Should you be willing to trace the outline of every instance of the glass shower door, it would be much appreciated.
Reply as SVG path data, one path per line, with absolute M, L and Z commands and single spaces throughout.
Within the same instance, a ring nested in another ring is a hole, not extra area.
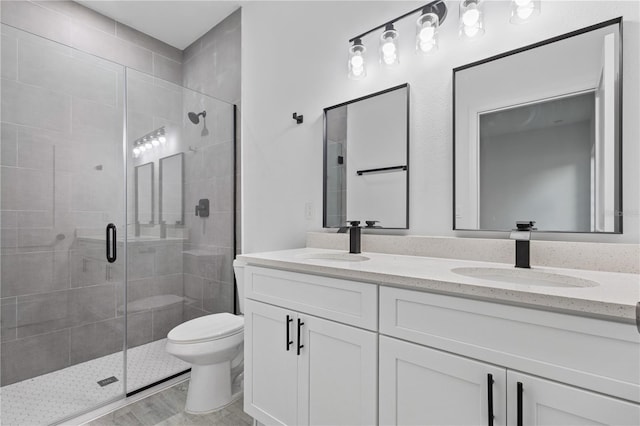
M 190 319 L 209 314 L 234 311 L 234 284 L 232 266 L 234 251 L 234 153 L 235 141 L 233 105 L 138 71 L 127 69 L 128 217 L 132 219 L 128 226 L 127 331 L 127 392 L 131 392 L 186 370 L 191 366 L 166 352 L 166 336 L 172 328 Z
M 1 150 L 0 222 L 2 237 L 1 260 L 1 424 L 49 424 L 124 396 L 124 245 L 125 215 L 123 138 L 125 73 L 123 67 L 6 25 L 2 25 Z M 115 258 L 111 264 L 106 257 L 106 227 L 110 222 L 118 229 Z

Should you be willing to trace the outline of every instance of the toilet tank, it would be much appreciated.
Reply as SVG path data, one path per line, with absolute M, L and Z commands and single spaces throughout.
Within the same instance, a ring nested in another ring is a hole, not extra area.
M 244 270 L 246 263 L 236 259 L 233 263 L 234 273 L 235 273 L 238 295 L 238 300 L 240 313 L 243 314 L 244 312 L 244 290 L 245 286 L 244 279 Z

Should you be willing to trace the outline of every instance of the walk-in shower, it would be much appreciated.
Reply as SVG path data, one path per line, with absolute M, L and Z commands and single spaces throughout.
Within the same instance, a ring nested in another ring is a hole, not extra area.
M 184 321 L 211 313 L 234 312 L 234 284 L 231 264 L 234 256 L 235 106 L 161 79 L 6 25 L 2 25 L 1 221 L 2 242 L 1 255 L 1 424 L 51 424 L 117 399 L 184 371 L 188 366 L 164 351 L 167 332 Z M 216 126 L 205 134 L 185 119 L 191 110 L 203 111 L 194 115 L 196 122 L 207 115 Z M 193 207 L 203 198 L 211 200 L 209 217 L 194 216 Z M 117 229 L 108 261 L 105 251 L 105 228 Z

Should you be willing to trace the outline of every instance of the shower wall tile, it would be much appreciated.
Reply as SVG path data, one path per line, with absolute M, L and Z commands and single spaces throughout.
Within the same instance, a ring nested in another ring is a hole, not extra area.
M 154 276 L 155 270 L 155 248 L 151 248 L 129 247 L 127 267 L 129 279 L 137 279 Z
M 167 245 L 161 245 L 156 248 L 156 257 L 155 262 L 157 275 L 182 274 L 183 270 L 183 258 L 182 253 L 183 249 L 182 244 L 171 244 Z
M 48 228 L 22 228 L 18 230 L 18 247 L 34 250 L 52 250 L 55 246 L 57 233 L 54 229 Z
M 71 18 L 60 14 L 29 1 L 2 1 L 2 14 L 1 18 L 3 23 L 10 25 L 35 34 L 68 45 L 71 43 Z
M 203 297 L 204 279 L 195 275 L 185 273 L 184 276 L 184 290 L 185 302 L 187 305 L 202 309 L 203 305 Z
M 2 292 L 1 296 L 5 297 L 26 295 L 50 292 L 65 289 L 66 283 L 57 281 L 53 279 L 53 270 L 54 252 L 33 252 L 31 253 L 9 254 L 2 255 Z
M 101 31 L 78 22 L 72 22 L 71 27 L 71 45 L 76 48 L 92 54 L 124 65 L 147 73 L 152 73 L 153 69 L 152 62 L 152 53 L 151 51 L 108 34 Z
M 233 177 L 229 175 L 219 177 L 212 180 L 212 187 L 213 191 L 212 198 L 212 207 L 213 211 L 222 212 L 231 212 L 235 210 L 233 203 Z
M 50 209 L 45 211 L 21 211 L 17 218 L 17 228 L 33 228 L 48 227 L 53 226 L 53 213 Z
M 171 121 L 180 122 L 183 120 L 182 100 L 182 91 L 178 86 L 171 87 L 156 79 L 150 82 L 140 78 L 138 73 L 136 76 L 129 79 L 128 90 L 128 111 L 149 114 L 153 113 L 153 116 L 165 118 Z
M 70 131 L 71 111 L 71 99 L 69 95 L 59 93 L 9 80 L 2 80 L 2 119 L 6 122 L 53 130 Z
M 207 178 L 216 177 L 231 176 L 233 168 L 233 142 L 226 142 L 219 144 L 215 144 L 208 149 L 205 158 L 205 164 L 209 164 L 207 171 Z
M 204 291 L 203 308 L 206 312 L 211 313 L 233 312 L 233 297 L 234 288 L 233 283 L 228 283 L 208 280 L 204 282 Z
M 69 329 L 57 332 L 3 343 L 0 347 L 1 355 L 1 366 L 2 386 L 54 371 L 69 366 L 69 358 L 70 336 Z
M 194 307 L 186 305 L 184 307 L 184 321 L 189 321 L 189 320 L 204 316 L 209 314 L 209 313 L 201 309 Z
M 9 298 L 4 298 L 0 299 L 0 341 L 3 342 L 11 341 L 16 339 L 16 299 L 14 296 Z
M 82 22 L 86 25 L 94 27 L 115 36 L 115 21 L 103 15 L 73 1 L 61 1 L 47 0 L 45 1 L 36 1 L 35 3 L 45 8 L 58 12 L 78 21 Z
M 27 296 L 18 297 L 17 310 L 17 337 L 22 338 L 51 332 L 67 328 L 72 325 L 72 314 L 69 309 L 70 307 L 70 295 L 68 289 L 63 291 Z
M 70 250 L 69 256 L 70 260 L 70 281 L 71 287 L 75 288 L 103 284 L 107 283 L 107 263 L 104 258 L 104 248 L 80 248 Z
M 186 49 L 184 57 L 183 80 L 184 86 L 189 88 L 232 103 L 238 102 L 240 98 L 241 46 L 241 10 L 238 9 Z
M 0 147 L 0 165 L 5 166 L 17 166 L 17 135 L 18 133 L 17 126 L 4 122 L 0 124 L 0 136 L 1 140 Z
M 182 62 L 182 51 L 148 35 L 121 23 L 117 22 L 116 25 L 116 33 L 117 37 L 150 50 L 174 61 Z
M 0 195 L 3 210 L 48 210 L 52 208 L 53 204 L 53 173 L 49 171 L 29 169 L 4 167 L 4 165 L 1 169 L 2 180 L 4 189 Z
M 102 285 L 61 291 L 43 294 L 19 297 L 17 304 L 17 337 L 21 338 L 67 328 L 80 325 L 93 323 L 115 317 L 115 285 Z
M 176 84 L 182 84 L 182 63 L 154 53 L 153 56 L 153 73 L 156 77 L 167 80 Z
M 74 97 L 72 101 L 72 113 L 71 127 L 74 135 L 83 134 L 94 135 L 102 137 L 101 140 L 105 139 L 109 142 L 107 146 L 117 145 L 117 142 L 122 140 L 122 119 L 123 113 L 122 108 L 110 106 L 103 103 L 90 101 Z
M 18 244 L 18 229 L 2 229 L 0 237 L 0 243 L 2 250 L 3 248 L 3 253 L 6 252 L 6 249 L 13 249 L 17 248 Z
M 146 311 L 142 312 L 129 314 L 127 320 L 127 344 L 129 348 L 135 347 L 152 341 L 152 315 L 151 311 Z
M 160 309 L 152 311 L 152 339 L 155 340 L 165 338 L 171 329 L 184 322 L 183 317 L 183 304 L 176 304 L 164 309 Z
M 20 140 L 18 147 L 17 163 L 18 167 L 45 170 L 52 170 L 54 167 L 54 146 L 44 143 L 36 143 Z
M 19 81 L 29 84 L 78 97 L 111 105 L 115 105 L 117 88 L 116 83 L 117 73 L 112 70 L 103 68 L 92 62 L 85 61 L 71 56 L 71 52 L 60 52 L 52 49 L 48 46 L 20 40 L 19 46 L 18 65 L 20 70 Z
M 0 46 L 0 60 L 2 65 L 0 68 L 0 76 L 4 79 L 17 80 L 17 39 L 14 38 L 8 35 L 2 35 L 2 38 Z
M 182 273 L 170 275 L 156 276 L 152 282 L 150 288 L 150 296 L 161 295 L 176 295 L 182 297 L 184 293 L 184 283 L 183 285 L 184 278 Z
M 76 327 L 70 328 L 70 364 L 73 365 L 103 356 L 111 354 L 115 352 L 122 351 L 124 334 L 124 318 L 117 318 Z

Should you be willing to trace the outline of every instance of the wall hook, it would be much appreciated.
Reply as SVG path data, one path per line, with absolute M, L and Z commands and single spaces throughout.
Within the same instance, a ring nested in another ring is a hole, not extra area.
M 299 124 L 303 123 L 303 115 L 298 115 L 298 114 L 294 112 L 292 116 L 293 119 L 296 120 L 296 123 Z

